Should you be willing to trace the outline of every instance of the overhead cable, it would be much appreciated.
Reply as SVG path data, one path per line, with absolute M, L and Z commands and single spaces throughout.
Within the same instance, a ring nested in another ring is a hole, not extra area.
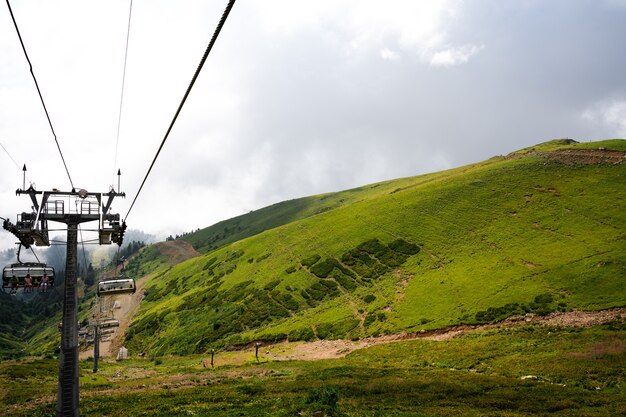
M 15 19 L 10 5 L 9 0 L 6 0 L 7 5 L 11 15 L 14 25 L 22 47 L 24 53 L 29 65 L 30 72 L 34 81 L 42 104 L 59 152 L 68 177 L 73 190 L 74 188 L 73 182 L 71 177 L 65 160 L 58 141 L 57 136 L 52 125 L 49 114 L 47 109 L 40 89 L 36 78 L 34 74 L 32 65 L 27 53 L 25 46 L 23 41 L 17 24 Z
M 20 169 L 19 165 L 11 155 L 2 143 L 0 143 L 0 145 L 7 155 L 12 161 L 18 169 Z
M 114 164 L 114 173 L 117 168 L 117 162 L 120 132 L 122 112 L 124 92 L 125 86 L 125 78 L 127 62 L 129 39 L 131 23 L 132 9 L 133 2 L 134 1 L 130 0 L 130 5 L 128 18 L 127 33 L 124 60 L 123 73 L 121 91 L 119 109 L 118 121 L 116 143 L 115 149 Z M 118 192 L 121 190 L 117 190 Z
M 148 170 L 142 182 L 124 219 L 126 221 L 154 165 L 165 143 L 190 92 L 213 46 L 236 0 L 229 0 L 228 4 L 225 9 L 221 18 L 210 41 L 194 75 L 182 100 L 164 137 Z
M 41 263 L 32 246 L 30 246 L 30 249 L 37 260 L 38 263 Z
M 2 148 L 15 165 L 17 168 L 21 170 L 21 169 L 19 165 L 11 155 L 2 143 L 0 143 L 0 147 L 2 147 Z M 27 175 L 26 178 L 29 182 L 31 182 Z

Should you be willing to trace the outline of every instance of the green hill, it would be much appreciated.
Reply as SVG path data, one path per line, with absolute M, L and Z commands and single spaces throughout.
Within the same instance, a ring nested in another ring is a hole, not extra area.
M 131 352 L 188 354 L 231 344 L 244 344 L 259 340 L 308 340 L 316 338 L 356 338 L 387 333 L 414 332 L 456 324 L 496 321 L 512 315 L 574 309 L 602 309 L 626 304 L 624 281 L 626 214 L 626 164 L 624 139 L 582 144 L 555 141 L 457 169 L 370 185 L 356 189 L 281 203 L 220 223 L 184 238 L 200 249 L 221 246 L 156 276 L 147 283 L 144 301 L 128 332 L 126 345 Z

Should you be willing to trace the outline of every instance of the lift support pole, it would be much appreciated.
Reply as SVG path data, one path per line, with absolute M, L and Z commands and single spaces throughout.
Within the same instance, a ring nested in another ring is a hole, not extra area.
M 77 308 L 78 304 L 77 289 L 77 232 L 78 222 L 67 222 L 67 249 L 62 328 L 61 350 L 60 354 L 57 411 L 57 416 L 79 416 L 79 390 L 78 385 L 79 381 L 78 350 Z
M 16 194 L 28 194 L 31 198 L 33 213 L 22 213 L 21 219 L 15 226 L 5 221 L 4 228 L 16 235 L 27 249 L 32 244 L 48 246 L 50 242 L 48 236 L 48 220 L 67 224 L 67 252 L 65 277 L 61 345 L 59 364 L 58 395 L 56 411 L 58 417 L 79 417 L 79 375 L 77 270 L 78 225 L 85 222 L 99 221 L 99 244 L 109 244 L 113 242 L 121 245 L 126 224 L 120 223 L 118 214 L 114 215 L 109 212 L 114 197 L 121 196 L 125 198 L 125 194 L 112 190 L 108 193 L 91 193 L 85 190 L 62 192 L 57 190 L 41 192 L 35 190 L 32 186 L 27 190 L 17 190 Z M 50 201 L 50 197 L 59 197 L 80 199 L 84 202 L 77 205 L 76 211 L 65 211 L 63 200 Z M 104 226 L 105 221 L 109 222 L 109 227 Z M 37 197 L 41 195 L 41 202 Z

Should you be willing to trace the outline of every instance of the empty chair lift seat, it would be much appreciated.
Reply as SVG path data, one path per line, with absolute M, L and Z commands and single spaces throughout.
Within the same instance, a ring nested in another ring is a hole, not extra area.
M 135 293 L 136 287 L 134 279 L 125 277 L 119 277 L 119 278 L 104 280 L 99 282 L 97 291 L 99 296 L 119 294 L 130 294 Z

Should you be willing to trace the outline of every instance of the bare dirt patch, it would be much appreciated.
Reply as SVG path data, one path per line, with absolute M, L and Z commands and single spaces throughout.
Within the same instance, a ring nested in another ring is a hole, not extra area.
M 409 333 L 405 332 L 396 334 L 365 338 L 357 341 L 341 340 L 321 340 L 303 343 L 299 342 L 294 343 L 284 342 L 263 347 L 263 355 L 259 356 L 272 360 L 314 360 L 340 358 L 356 350 L 365 348 L 379 344 L 418 339 L 434 341 L 445 341 L 475 331 L 493 328 L 499 328 L 527 323 L 558 327 L 587 327 L 617 320 L 621 317 L 626 317 L 626 307 L 597 311 L 577 311 L 553 313 L 547 316 L 538 316 L 530 314 L 525 316 L 512 317 L 497 323 L 477 325 L 468 325 L 452 326 L 447 328 Z M 614 344 L 602 342 L 592 354 L 597 355 L 601 351 L 623 353 L 626 348 L 626 342 L 617 340 Z
M 187 242 L 180 240 L 174 240 L 172 241 L 159 242 L 155 244 L 160 253 L 168 258 L 168 262 L 172 265 L 175 265 L 189 259 L 199 256 L 201 254 L 195 250 L 192 245 Z
M 283 342 L 263 347 L 263 351 L 262 358 L 274 360 L 304 360 L 311 361 L 325 359 L 333 359 L 342 357 L 355 350 L 371 346 L 371 343 L 365 340 L 360 341 L 336 340 L 319 340 L 317 341 L 302 343 L 295 343 Z
M 621 164 L 626 162 L 626 152 L 601 149 L 564 149 L 538 154 L 546 159 L 556 161 L 568 165 L 572 165 L 607 164 Z

